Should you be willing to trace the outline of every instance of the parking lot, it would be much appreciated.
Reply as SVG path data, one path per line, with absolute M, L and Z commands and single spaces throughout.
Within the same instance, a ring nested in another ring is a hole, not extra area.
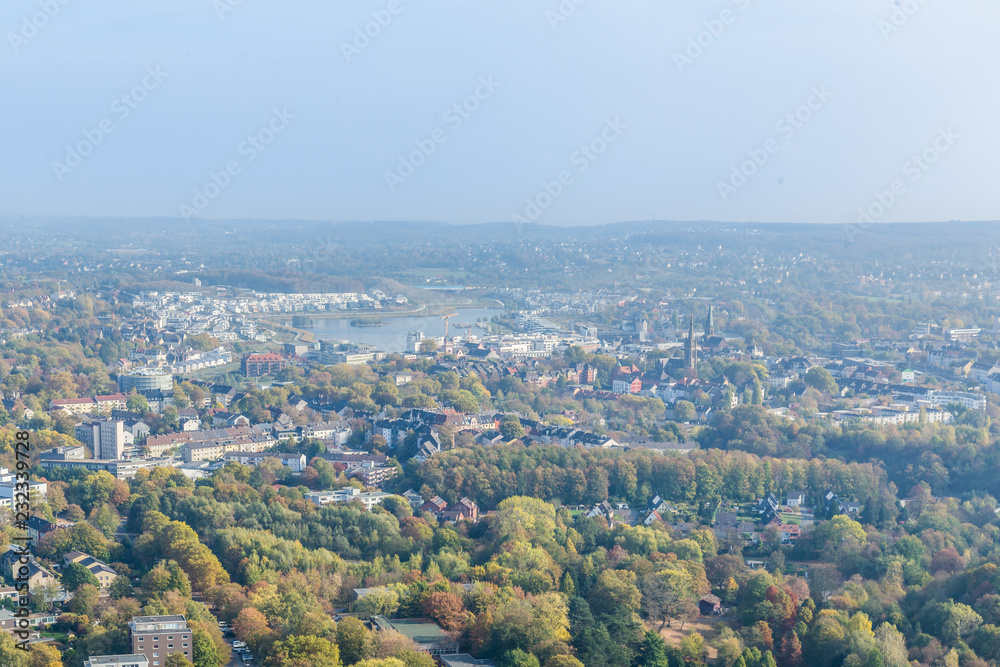
M 220 630 L 222 630 L 224 639 L 229 646 L 232 653 L 232 660 L 228 663 L 227 667 L 250 667 L 258 664 L 256 659 L 245 661 L 238 652 L 240 649 L 233 645 L 239 642 L 228 626 L 224 626 L 220 624 Z

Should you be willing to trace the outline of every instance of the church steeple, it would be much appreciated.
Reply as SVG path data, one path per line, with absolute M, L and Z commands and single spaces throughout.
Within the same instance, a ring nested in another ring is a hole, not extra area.
M 713 307 L 714 306 L 710 305 L 706 321 L 705 328 L 705 336 L 706 338 L 715 334 L 714 321 L 714 314 Z
M 687 339 L 685 343 L 685 368 L 689 375 L 696 376 L 697 372 L 697 343 L 695 339 L 693 324 L 693 313 L 689 318 L 689 330 Z

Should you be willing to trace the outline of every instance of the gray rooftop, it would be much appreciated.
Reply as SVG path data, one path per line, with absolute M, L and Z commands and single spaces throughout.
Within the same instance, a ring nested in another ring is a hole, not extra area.
M 470 654 L 457 654 L 455 655 L 443 655 L 438 657 L 444 667 L 494 667 L 496 663 L 486 660 L 475 659 Z
M 182 615 L 165 615 L 163 616 L 145 616 L 133 617 L 133 622 L 140 623 L 178 622 L 186 622 L 186 618 Z
M 84 663 L 86 667 L 121 667 L 137 665 L 139 667 L 147 667 L 149 663 L 144 654 L 130 654 L 127 655 L 92 656 Z

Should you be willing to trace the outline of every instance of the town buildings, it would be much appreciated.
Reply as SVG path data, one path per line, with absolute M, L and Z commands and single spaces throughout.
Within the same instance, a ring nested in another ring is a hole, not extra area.
M 192 633 L 184 616 L 175 615 L 147 616 L 134 617 L 129 623 L 129 631 L 133 654 L 145 656 L 150 667 L 162 667 L 167 657 L 173 653 L 182 653 L 188 661 L 193 661 L 193 646 Z
M 103 459 L 84 459 L 84 447 L 78 447 L 63 446 L 39 453 L 39 465 L 45 470 L 50 470 L 58 468 L 79 469 L 91 471 L 107 471 L 119 479 L 129 479 L 135 476 L 138 470 L 174 464 L 170 459 L 141 459 L 125 460 Z
M 241 367 L 243 374 L 247 377 L 274 376 L 288 365 L 288 360 L 279 354 L 271 353 L 265 354 L 247 354 L 242 358 Z
M 80 398 L 56 399 L 49 400 L 49 411 L 61 411 L 73 415 L 99 414 L 108 415 L 114 410 L 126 410 L 127 396 L 123 393 Z
M 90 447 L 96 458 L 113 460 L 122 458 L 126 444 L 130 444 L 135 440 L 131 432 L 126 433 L 123 421 L 114 419 L 104 419 L 93 421 L 85 421 L 75 426 L 75 437 L 82 443 Z
M 170 393 L 173 389 L 173 377 L 171 373 L 152 368 L 140 368 L 119 376 L 118 381 L 119 387 L 123 393 L 127 394 L 133 390 L 140 392 L 159 390 Z
M 110 587 L 118 575 L 112 568 L 105 563 L 85 553 L 78 551 L 70 551 L 63 556 L 63 568 L 67 567 L 74 562 L 84 567 L 92 574 L 96 577 L 102 589 L 106 589 Z
M 381 492 L 364 492 L 354 487 L 347 487 L 333 491 L 313 492 L 305 494 L 306 499 L 321 507 L 331 504 L 355 502 L 359 502 L 368 510 L 380 503 L 392 494 Z

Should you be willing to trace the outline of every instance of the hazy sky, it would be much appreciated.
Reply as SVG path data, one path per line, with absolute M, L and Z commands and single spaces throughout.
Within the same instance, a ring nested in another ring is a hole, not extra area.
M 1000 219 L 998 181 L 1000 41 L 996 37 L 1000 6 L 995 0 L 484 0 L 142 0 L 7 0 L 0 8 L 0 78 L 6 101 L 0 110 L 0 214 L 359 220 L 509 221 L 514 216 L 554 224 L 587 224 L 650 219 L 749 221 L 854 222 L 861 207 L 882 221 Z

